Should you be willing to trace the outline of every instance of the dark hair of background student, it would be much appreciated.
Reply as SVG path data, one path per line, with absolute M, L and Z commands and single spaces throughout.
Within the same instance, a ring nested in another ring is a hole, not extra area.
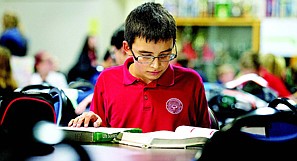
M 68 83 L 82 79 L 88 81 L 97 73 L 96 66 L 98 65 L 97 62 L 97 55 L 96 42 L 96 38 L 93 36 L 88 35 L 85 39 L 82 50 L 81 51 L 78 59 L 74 66 L 70 69 L 68 73 L 67 78 Z

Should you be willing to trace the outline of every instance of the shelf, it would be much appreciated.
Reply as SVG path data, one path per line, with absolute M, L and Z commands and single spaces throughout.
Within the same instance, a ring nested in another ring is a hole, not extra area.
M 252 17 L 248 18 L 227 18 L 205 17 L 177 17 L 175 18 L 177 26 L 178 39 L 182 41 L 183 40 L 182 36 L 187 36 L 192 35 L 191 42 L 196 47 L 195 50 L 200 54 L 199 57 L 203 57 L 204 53 L 201 47 L 200 40 L 206 41 L 211 50 L 214 54 L 215 58 L 206 60 L 200 59 L 200 61 L 195 61 L 196 64 L 193 66 L 199 66 L 199 69 L 203 71 L 210 82 L 215 82 L 217 78 L 216 77 L 216 69 L 219 63 L 228 62 L 226 63 L 236 64 L 240 56 L 244 51 L 251 50 L 257 52 L 259 51 L 260 27 L 260 20 Z M 187 33 L 188 31 L 190 34 L 183 35 L 183 33 Z
M 196 18 L 183 18 L 177 17 L 175 18 L 177 26 L 256 26 L 260 26 L 260 21 L 259 19 L 251 18 L 210 18 L 206 17 Z
M 213 27 L 211 26 L 224 27 L 251 27 L 252 31 L 252 50 L 256 52 L 260 51 L 259 50 L 260 28 L 260 20 L 255 18 L 225 18 L 205 17 L 184 17 L 186 18 L 181 17 L 177 17 L 175 18 L 177 26 L 177 27 L 194 26 L 204 26 L 208 26 Z

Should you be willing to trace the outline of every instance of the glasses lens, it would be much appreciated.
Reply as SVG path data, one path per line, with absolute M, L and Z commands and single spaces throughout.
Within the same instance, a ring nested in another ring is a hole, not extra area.
M 138 56 L 138 62 L 145 64 L 151 63 L 153 61 L 154 57 L 148 56 Z
M 176 58 L 177 55 L 175 54 L 170 54 L 170 56 L 169 61 L 170 61 Z
M 157 58 L 162 62 L 166 62 L 170 61 L 171 55 L 172 54 L 167 54 L 169 55 L 162 55 Z
M 148 64 L 153 62 L 154 58 L 156 58 L 161 62 L 168 62 L 172 60 L 176 57 L 176 54 L 170 54 L 166 55 L 162 55 L 157 57 L 149 56 L 138 56 L 138 62 L 145 64 Z

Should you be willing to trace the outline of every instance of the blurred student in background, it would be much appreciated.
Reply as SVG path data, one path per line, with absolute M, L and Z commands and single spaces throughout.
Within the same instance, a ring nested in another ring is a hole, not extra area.
M 259 53 L 257 53 L 250 51 L 244 52 L 240 59 L 240 75 L 252 73 L 254 73 L 260 76 L 266 80 L 268 84 L 268 88 L 269 87 L 277 92 L 278 96 L 279 97 L 283 97 L 288 98 L 296 102 L 297 101 L 297 97 L 292 94 L 286 87 L 282 79 L 275 75 L 269 72 L 261 63 L 261 58 Z
M 58 69 L 57 65 L 53 57 L 46 51 L 40 51 L 36 53 L 34 57 L 35 59 L 34 69 L 34 73 L 32 75 L 30 80 L 30 84 L 42 84 L 44 83 L 55 87 L 62 88 L 68 88 L 68 85 L 66 77 L 63 73 L 59 72 Z
M 217 83 L 221 84 L 225 84 L 227 82 L 234 80 L 235 76 L 236 76 L 236 72 L 235 67 L 230 64 L 223 64 L 219 66 L 218 65 L 217 72 Z
M 284 83 L 287 88 L 290 92 L 291 93 L 296 93 L 297 91 L 297 86 L 296 88 L 297 82 L 296 72 L 297 70 L 296 62 L 295 65 L 289 61 L 287 65 L 286 59 L 282 56 L 278 56 L 271 53 L 267 53 L 269 54 L 263 54 L 261 57 L 261 64 L 271 73 L 275 75 L 281 79 Z M 291 60 L 295 59 L 293 57 L 289 59 Z
M 285 81 L 286 85 L 290 92 L 295 94 L 297 98 L 297 56 L 293 57 L 292 56 L 289 60 L 289 64 L 286 70 Z
M 27 40 L 23 33 L 22 29 L 20 27 L 19 20 L 16 14 L 12 12 L 8 12 L 8 11 L 4 13 L 3 18 L 3 28 L 4 30 L 0 38 L 0 45 L 7 47 L 11 52 L 11 55 L 20 56 L 26 56 L 27 52 Z
M 281 56 L 277 56 L 271 53 L 267 53 L 269 54 L 261 54 L 260 58 L 262 66 L 269 72 L 281 79 L 284 80 L 285 78 L 286 67 L 286 63 L 285 58 Z
M 74 66 L 70 69 L 67 75 L 68 84 L 69 83 L 73 81 L 77 81 L 81 79 L 88 81 L 90 81 L 93 76 L 97 74 L 98 74 L 98 72 L 96 68 L 98 65 L 96 43 L 97 41 L 95 36 L 89 35 L 85 38 L 85 40 L 83 46 L 77 61 Z
M 3 32 L 1 33 L 0 40 L 0 45 L 1 45 L 9 49 L 11 53 L 11 61 L 12 71 L 15 79 L 16 79 L 18 87 L 22 87 L 28 85 L 30 80 L 30 77 L 33 72 L 32 65 L 33 67 L 34 62 L 33 58 L 28 56 L 27 57 L 28 41 L 21 27 L 20 21 L 16 13 L 11 11 L 5 11 L 2 18 Z
M 100 73 L 105 69 L 110 67 L 114 65 L 114 60 L 113 56 L 109 50 L 110 49 L 106 50 L 105 55 L 104 54 L 103 60 L 96 68 L 97 72 L 93 74 L 89 80 L 90 83 L 94 85 L 95 85 L 97 79 Z
M 0 95 L 3 95 L 7 93 L 7 92 L 11 92 L 15 90 L 17 87 L 17 83 L 14 78 L 12 72 L 11 64 L 10 63 L 11 55 L 10 50 L 5 47 L 4 47 L 0 45 Z
M 117 29 L 115 30 L 111 38 L 110 45 L 111 45 L 109 54 L 110 54 L 111 57 L 114 58 L 115 64 L 113 65 L 122 65 L 129 56 L 124 50 L 123 48 L 124 34 L 124 25 L 122 25 Z M 87 96 L 81 101 L 79 103 L 75 111 L 78 114 L 80 114 L 87 110 L 92 100 L 93 96 L 93 92 Z M 108 58 L 108 55 L 106 55 L 104 56 Z
M 108 68 L 114 65 L 115 65 L 114 59 L 113 57 L 113 53 L 110 53 L 112 52 L 108 49 L 107 49 L 104 55 L 103 60 L 101 64 L 101 67 L 102 65 L 103 69 Z
M 112 52 L 114 56 L 115 62 L 116 65 L 120 65 L 124 64 L 124 63 L 129 56 L 128 53 L 126 53 L 123 47 L 124 35 L 124 33 L 125 27 L 123 23 L 119 28 L 115 30 L 111 38 L 111 43 L 110 41 L 111 48 L 111 52 Z

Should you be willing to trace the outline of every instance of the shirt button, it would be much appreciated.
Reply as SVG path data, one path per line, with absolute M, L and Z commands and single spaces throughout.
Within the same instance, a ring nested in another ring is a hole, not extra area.
M 147 100 L 148 99 L 147 95 L 144 95 L 144 99 Z

